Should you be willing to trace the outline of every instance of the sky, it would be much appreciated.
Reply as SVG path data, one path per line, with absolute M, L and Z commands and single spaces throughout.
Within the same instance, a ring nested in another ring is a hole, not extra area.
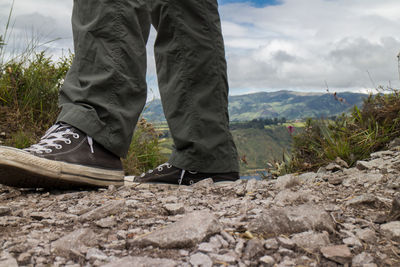
M 219 0 L 219 7 L 225 44 L 230 90 L 230 94 L 235 95 L 263 91 L 289 90 L 313 92 L 325 92 L 328 86 L 330 91 L 372 92 L 378 86 L 400 88 L 398 56 L 400 48 L 400 0 Z M 26 46 L 34 34 L 41 44 L 57 39 L 40 47 L 56 58 L 73 50 L 70 19 L 73 0 L 15 0 L 12 22 L 12 36 L 8 41 L 10 50 L 16 51 Z M 156 34 L 152 29 L 148 47 L 148 85 L 150 89 L 150 96 L 158 96 L 154 58 L 152 47 Z M 0 0 L 0 34 L 3 32 L 12 0 Z

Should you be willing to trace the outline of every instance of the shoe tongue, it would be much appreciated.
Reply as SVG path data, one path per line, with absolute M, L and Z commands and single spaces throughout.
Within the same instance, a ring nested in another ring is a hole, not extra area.
M 57 137 L 53 136 L 52 135 L 52 134 L 61 132 L 65 132 L 68 128 L 71 132 L 77 132 L 74 130 L 76 129 L 71 126 L 67 124 L 63 123 L 59 123 L 50 128 L 42 138 L 43 139 L 54 139 Z

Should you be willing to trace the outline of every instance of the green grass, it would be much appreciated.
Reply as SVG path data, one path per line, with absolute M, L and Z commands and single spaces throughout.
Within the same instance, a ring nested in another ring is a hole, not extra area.
M 400 95 L 398 90 L 391 90 L 391 93 L 371 95 L 364 101 L 363 107 L 359 108 L 355 106 L 349 115 L 344 114 L 333 120 L 322 120 L 308 119 L 305 125 L 304 131 L 294 136 L 292 155 L 284 160 L 282 170 L 290 172 L 296 172 L 315 171 L 320 167 L 333 161 L 338 157 L 346 161 L 349 166 L 354 166 L 356 161 L 368 158 L 371 153 L 385 148 L 386 144 L 400 135 Z M 278 171 L 277 174 L 283 174 Z
M 159 137 L 159 133 L 150 122 L 149 124 L 145 119 L 141 119 L 137 125 L 129 150 L 127 157 L 123 161 L 124 169 L 126 174 L 132 175 L 133 174 L 137 175 L 148 170 L 153 169 L 157 166 L 167 161 L 167 158 L 163 154 L 161 149 Z

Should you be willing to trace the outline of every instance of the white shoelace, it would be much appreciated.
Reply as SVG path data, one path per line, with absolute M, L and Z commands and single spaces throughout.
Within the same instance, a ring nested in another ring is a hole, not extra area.
M 62 149 L 62 145 L 58 143 L 64 142 L 66 144 L 71 144 L 72 140 L 67 137 L 71 136 L 76 139 L 80 137 L 78 133 L 76 133 L 71 130 L 71 126 L 64 124 L 56 124 L 49 128 L 46 132 L 39 142 L 39 143 L 33 145 L 28 148 L 24 149 L 24 151 L 37 153 L 40 154 L 47 153 L 51 153 L 55 149 Z M 92 138 L 88 136 L 88 142 L 92 153 L 94 153 L 93 146 L 93 142 Z

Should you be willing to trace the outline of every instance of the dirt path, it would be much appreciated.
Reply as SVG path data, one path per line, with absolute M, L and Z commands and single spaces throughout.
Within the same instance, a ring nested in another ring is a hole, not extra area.
M 242 180 L 230 185 L 214 185 L 207 179 L 193 186 L 145 185 L 136 184 L 90 191 L 63 191 L 23 190 L 0 186 L 0 266 L 130 266 L 349 266 L 400 266 L 400 153 L 395 149 L 372 154 L 370 161 L 358 162 L 357 168 L 346 169 L 340 161 L 316 173 L 283 176 L 271 181 Z

